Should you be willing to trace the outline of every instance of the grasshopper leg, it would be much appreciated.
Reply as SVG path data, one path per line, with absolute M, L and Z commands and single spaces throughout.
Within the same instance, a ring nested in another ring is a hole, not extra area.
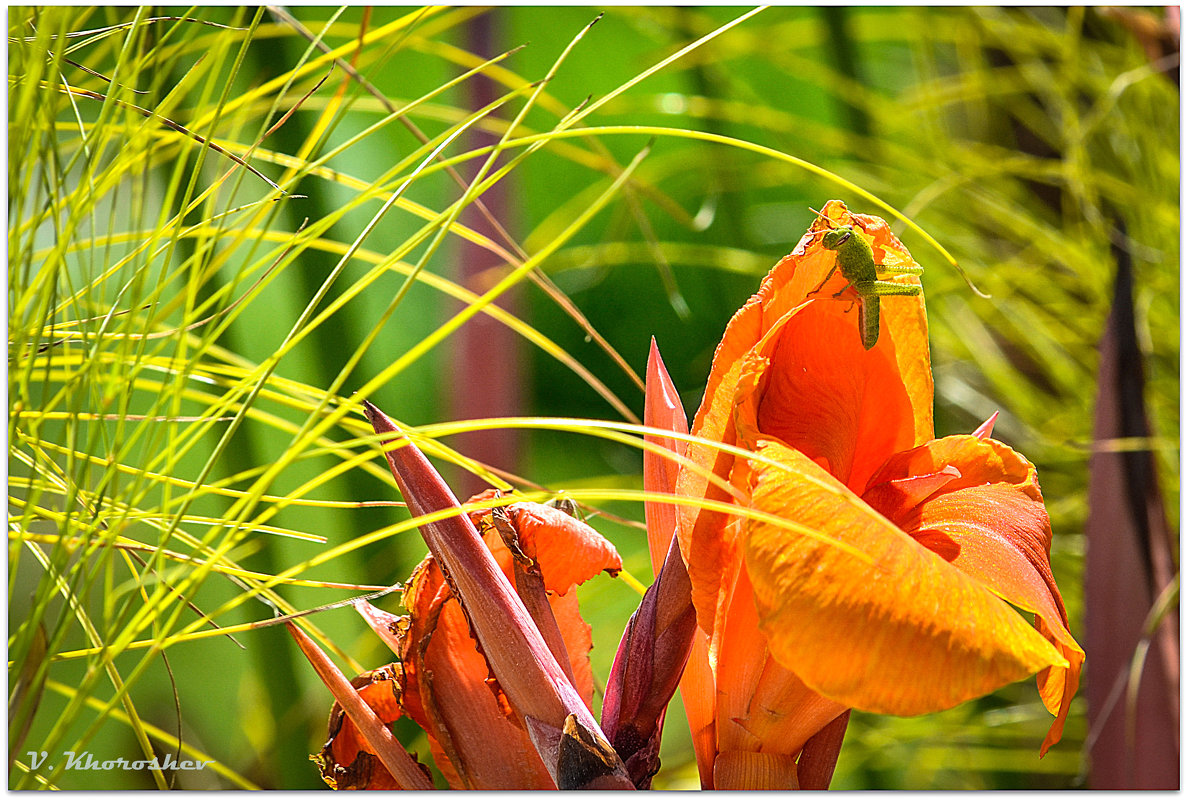
M 921 287 L 910 284 L 900 284 L 892 281 L 875 280 L 858 282 L 852 285 L 861 296 L 887 296 L 891 295 L 906 296 L 915 296 L 921 293 Z
M 923 268 L 917 265 L 881 265 L 876 265 L 879 272 L 896 275 L 900 274 L 923 275 Z
M 805 297 L 813 295 L 819 292 L 837 270 L 836 262 L 830 269 L 818 286 L 808 293 Z

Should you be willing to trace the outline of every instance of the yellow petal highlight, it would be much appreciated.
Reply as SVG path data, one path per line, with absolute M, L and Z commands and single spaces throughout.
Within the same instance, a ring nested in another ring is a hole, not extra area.
M 1015 611 L 979 583 L 910 538 L 803 455 L 776 442 L 761 442 L 760 453 L 781 463 L 782 468 L 756 462 L 752 489 L 753 505 L 809 529 L 824 532 L 871 555 L 874 566 L 862 564 L 844 550 L 775 523 L 751 521 L 745 526 L 744 549 L 762 629 L 774 657 L 813 689 L 839 703 L 882 714 L 915 715 L 949 708 L 1052 666 L 1067 667 L 1069 662 Z

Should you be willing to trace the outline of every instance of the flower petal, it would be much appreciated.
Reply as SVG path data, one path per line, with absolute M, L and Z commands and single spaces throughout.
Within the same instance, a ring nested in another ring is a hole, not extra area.
M 682 434 L 688 434 L 688 422 L 678 394 L 661 358 L 654 337 L 651 343 L 646 375 L 644 425 Z M 676 523 L 676 507 L 661 502 L 645 501 L 645 508 L 650 556 L 654 575 L 658 574 L 666 556 Z M 660 454 L 645 449 L 643 457 L 644 489 L 651 492 L 672 494 L 675 490 L 680 464 Z M 680 456 L 686 454 L 686 441 L 673 438 L 647 435 L 645 441 L 662 446 Z
M 899 371 L 894 342 L 867 351 L 849 329 L 852 324 L 823 303 L 811 303 L 793 310 L 766 334 L 746 358 L 737 384 L 735 418 L 740 445 L 753 447 L 760 438 L 777 439 L 807 455 L 856 492 L 861 492 L 876 469 L 893 453 L 914 446 L 917 426 L 911 399 Z
M 706 628 L 694 627 L 690 652 L 680 681 L 681 693 L 703 787 L 712 787 L 715 746 L 714 703 L 715 693 L 708 653 L 710 647 Z M 658 347 L 652 339 L 647 370 L 644 419 L 645 425 L 682 434 L 688 434 L 687 418 L 677 392 L 661 358 Z M 649 500 L 645 505 L 649 547 L 654 573 L 658 575 L 675 536 L 679 507 Z M 650 492 L 676 493 L 680 467 L 678 463 L 659 454 L 644 450 L 644 489 Z M 644 439 L 684 457 L 688 447 L 685 440 L 648 435 Z
M 1039 676 L 1041 698 L 1057 718 L 1042 748 L 1043 753 L 1058 739 L 1078 684 L 1084 653 L 1069 631 L 1067 614 L 1050 566 L 1051 530 L 1034 467 L 1018 453 L 994 440 L 973 435 L 947 437 L 892 457 L 877 475 L 863 498 L 925 546 L 942 539 L 946 544 L 942 549 L 932 548 L 956 567 L 981 582 L 1005 601 L 1036 615 L 1036 628 L 1068 659 L 1068 667 L 1053 667 Z M 959 470 L 961 475 L 927 498 L 912 504 L 889 505 L 882 490 L 901 476 L 925 474 L 938 470 Z
M 593 647 L 592 629 L 581 616 L 579 606 L 577 593 L 572 591 L 564 594 L 550 594 L 549 603 L 561 634 L 569 661 L 570 671 L 574 677 L 574 687 L 588 708 L 593 709 L 594 678 L 589 655 Z
M 718 749 L 723 752 L 759 752 L 782 755 L 794 760 L 805 742 L 845 710 L 844 706 L 811 690 L 799 676 L 772 658 L 767 642 L 759 634 L 760 626 L 748 571 L 745 565 L 740 568 L 721 638 L 716 669 L 718 698 L 717 711 Z M 715 785 L 715 789 L 733 789 L 729 786 Z
M 536 503 L 522 502 L 506 506 L 507 515 L 518 534 L 518 544 L 523 554 L 539 563 L 547 590 L 563 594 L 573 586 L 582 583 L 603 571 L 614 577 L 622 568 L 622 561 L 613 544 L 590 526 L 559 509 Z
M 748 520 L 745 550 L 761 625 L 774 657 L 818 692 L 842 704 L 884 714 L 912 715 L 945 709 L 1052 666 L 1068 667 L 1066 659 L 997 596 L 889 523 L 807 457 L 777 442 L 762 442 L 759 453 L 780 462 L 781 467 L 756 462 L 753 492 L 754 506 L 789 521 L 787 526 L 764 520 Z M 825 533 L 870 555 L 869 564 L 811 534 Z
M 996 411 L 974 431 L 972 435 L 979 438 L 989 438 L 992 434 L 994 425 L 1000 412 Z

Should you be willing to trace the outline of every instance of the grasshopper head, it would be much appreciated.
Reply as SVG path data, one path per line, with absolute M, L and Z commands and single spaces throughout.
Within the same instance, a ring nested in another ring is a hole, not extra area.
M 833 229 L 825 232 L 822 237 L 822 243 L 826 249 L 837 250 L 853 235 L 853 229 L 850 225 Z

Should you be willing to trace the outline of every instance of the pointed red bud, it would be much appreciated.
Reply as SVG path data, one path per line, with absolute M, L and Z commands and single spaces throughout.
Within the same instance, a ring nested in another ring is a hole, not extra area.
M 619 646 L 608 680 L 602 715 L 603 729 L 626 766 L 637 789 L 649 789 L 652 777 L 659 768 L 659 747 L 665 709 L 676 691 L 689 656 L 696 624 L 696 615 L 691 598 L 691 585 L 676 539 L 672 536 L 666 559 L 657 579 L 644 595 L 640 606 L 632 616 Z

